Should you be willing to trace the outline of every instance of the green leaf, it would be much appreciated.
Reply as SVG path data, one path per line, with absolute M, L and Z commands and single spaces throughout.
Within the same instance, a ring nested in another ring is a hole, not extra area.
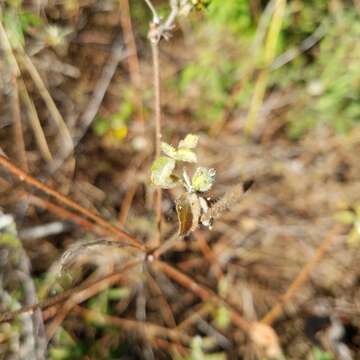
M 226 329 L 230 324 L 231 318 L 229 310 L 224 306 L 222 304 L 219 308 L 218 306 L 215 317 L 215 322 L 217 326 L 221 329 Z
M 189 162 L 196 163 L 197 161 L 197 157 L 195 153 L 191 150 L 188 148 L 178 148 L 178 149 L 176 152 L 174 159 L 178 161 Z
M 3 19 L 6 32 L 10 43 L 12 48 L 21 48 L 23 47 L 25 43 L 24 30 L 19 17 L 17 14 L 11 11 L 7 11 L 4 15 Z
M 163 156 L 154 161 L 151 167 L 151 180 L 153 184 L 160 187 L 165 189 L 174 187 L 177 184 L 171 176 L 173 171 L 175 167 L 175 160 L 167 157 Z
M 178 147 L 180 148 L 184 148 L 193 149 L 197 146 L 199 138 L 197 135 L 192 134 L 188 134 L 183 140 L 181 140 Z
M 172 146 L 164 142 L 162 142 L 161 145 L 161 149 L 165 154 L 171 158 L 176 160 L 176 158 L 177 150 Z
M 179 147 L 177 149 L 171 145 L 162 141 L 161 146 L 161 150 L 168 156 L 173 159 L 177 161 L 189 162 L 196 163 L 197 159 L 196 155 L 191 149 L 195 148 L 197 144 L 198 140 L 198 136 L 192 134 L 188 134 L 184 139 L 180 141 Z
M 205 192 L 206 191 L 210 190 L 215 180 L 215 176 L 216 172 L 215 169 L 208 169 L 204 167 L 200 167 L 196 169 L 195 173 L 192 178 L 192 186 L 195 191 Z
M 314 360 L 334 360 L 334 357 L 329 353 L 322 350 L 317 347 L 314 347 L 312 351 L 312 353 Z
M 356 218 L 355 214 L 351 211 L 340 211 L 335 214 L 335 219 L 340 222 L 344 224 L 352 224 L 356 219 Z

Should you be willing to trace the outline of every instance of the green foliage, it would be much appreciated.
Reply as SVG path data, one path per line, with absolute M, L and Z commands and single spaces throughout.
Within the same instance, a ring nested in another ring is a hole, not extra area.
M 335 219 L 341 223 L 351 225 L 352 227 L 347 237 L 347 241 L 350 246 L 359 246 L 360 244 L 360 205 L 358 205 L 353 208 L 353 210 L 349 210 L 339 211 L 339 212 L 335 214 Z
M 218 328 L 219 327 L 221 329 L 225 329 L 230 325 L 231 321 L 231 315 L 229 311 L 225 306 L 222 305 L 217 308 L 215 316 L 215 322 Z
M 329 353 L 322 350 L 317 347 L 314 347 L 312 351 L 312 355 L 314 360 L 335 360 L 333 356 Z
M 128 131 L 128 124 L 134 112 L 134 104 L 132 98 L 132 94 L 129 90 L 125 96 L 119 108 L 119 110 L 108 117 L 104 117 L 98 116 L 95 121 L 93 127 L 95 134 L 101 137 L 105 137 L 109 143 L 114 144 L 121 142 L 127 135 Z
M 198 167 L 195 172 L 193 176 L 191 181 L 193 189 L 196 191 L 201 192 L 205 192 L 211 189 L 212 186 L 215 180 L 215 177 L 216 173 L 214 169 L 209 169 L 202 167 Z
M 22 48 L 25 44 L 25 34 L 27 30 L 31 27 L 37 27 L 41 25 L 42 21 L 40 17 L 33 13 L 21 7 L 22 3 L 21 1 L 12 1 L 8 2 L 10 6 L 4 9 L 3 16 L 3 21 L 5 29 L 7 33 L 8 38 L 11 45 L 14 49 L 18 48 Z
M 308 129 L 320 123 L 327 123 L 340 133 L 344 133 L 350 130 L 360 122 L 360 70 L 359 63 L 360 45 L 358 40 L 360 36 L 360 23 L 356 20 L 358 16 L 350 11 L 340 19 L 334 20 L 327 27 L 327 34 L 321 42 L 316 61 L 310 64 L 305 64 L 295 69 L 293 76 L 296 83 L 296 94 L 298 101 L 288 115 L 289 123 L 289 135 L 293 138 L 298 138 Z
M 176 357 L 176 359 L 181 360 L 225 360 L 226 358 L 226 354 L 224 353 L 216 353 L 208 354 L 204 352 L 203 348 L 206 344 L 206 339 L 203 338 L 199 336 L 195 336 L 192 340 L 191 345 L 191 355 L 185 358 L 180 357 Z
M 236 35 L 242 35 L 251 34 L 254 30 L 254 25 L 255 23 L 250 10 L 250 2 L 246 0 L 228 1 L 218 0 L 212 0 L 207 9 L 207 15 L 210 21 L 218 26 L 223 27 L 226 23 L 228 29 Z
M 176 186 L 175 182 L 172 178 L 172 173 L 175 168 L 176 163 L 174 159 L 162 156 L 154 161 L 151 167 L 151 180 L 154 185 L 166 189 Z
M 342 13 L 333 12 L 327 0 L 313 2 L 312 0 L 288 2 L 278 43 L 277 54 L 297 48 L 321 26 L 325 29 L 323 38 L 311 49 L 305 52 L 300 52 L 289 63 L 270 73 L 269 88 L 275 91 L 292 94 L 296 99 L 285 116 L 289 138 L 298 139 L 308 130 L 320 124 L 326 124 L 342 134 L 350 130 L 360 122 L 360 83 L 359 50 L 360 22 L 354 7 L 344 5 Z M 192 61 L 180 72 L 176 85 L 182 99 L 188 104 L 198 120 L 210 125 L 222 120 L 227 111 L 247 111 L 253 91 L 256 70 L 261 67 L 260 56 L 263 52 L 264 42 L 259 35 L 260 20 L 266 24 L 265 5 L 254 9 L 247 0 L 229 1 L 213 0 L 203 13 L 206 18 L 201 24 L 195 24 L 197 28 L 193 41 L 196 45 L 193 51 Z
M 168 156 L 176 161 L 190 162 L 195 163 L 197 162 L 197 158 L 195 153 L 191 150 L 196 146 L 197 141 L 197 137 L 194 146 L 187 144 L 187 139 L 189 136 L 180 142 L 176 150 L 173 146 L 172 146 L 164 142 L 161 143 L 161 150 Z M 190 135 L 190 137 L 194 136 L 195 135 Z
M 151 167 L 151 180 L 154 185 L 166 189 L 172 188 L 179 184 L 183 184 L 188 192 L 205 192 L 210 190 L 215 180 L 215 170 L 202 167 L 197 168 L 191 180 L 191 182 L 184 168 L 182 172 L 183 179 L 174 173 L 177 164 L 184 162 L 197 163 L 197 158 L 194 150 L 198 143 L 198 136 L 189 133 L 184 139 L 180 141 L 177 148 L 164 142 L 161 143 L 161 150 L 168 156 L 162 156 L 154 161 Z
M 55 346 L 50 347 L 49 356 L 51 360 L 73 360 L 82 359 L 85 354 L 85 347 L 79 342 L 75 342 L 69 334 L 62 328 L 60 328 L 57 334 L 57 341 Z

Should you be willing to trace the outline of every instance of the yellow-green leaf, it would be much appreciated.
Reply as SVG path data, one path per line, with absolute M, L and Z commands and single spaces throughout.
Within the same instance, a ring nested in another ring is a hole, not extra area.
M 167 143 L 163 142 L 161 144 L 161 149 L 165 154 L 171 158 L 176 160 L 176 155 L 177 151 L 176 150 L 173 146 Z
M 192 134 L 188 134 L 183 140 L 181 140 L 178 147 L 180 148 L 184 148 L 193 149 L 197 146 L 199 138 L 197 135 Z
M 176 183 L 171 175 L 175 167 L 175 160 L 168 157 L 163 156 L 154 161 L 151 167 L 151 180 L 153 184 L 162 188 L 170 188 L 175 187 Z
M 204 167 L 200 167 L 196 169 L 195 173 L 192 178 L 192 186 L 195 191 L 205 192 L 206 191 L 210 190 L 215 180 L 215 177 L 216 173 L 215 169 L 208 169 Z

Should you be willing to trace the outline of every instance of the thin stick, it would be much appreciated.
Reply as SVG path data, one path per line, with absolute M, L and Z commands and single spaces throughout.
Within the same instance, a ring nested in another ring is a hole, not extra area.
M 6 31 L 0 21 L 0 41 L 1 47 L 5 55 L 6 62 L 9 71 L 11 75 L 11 81 L 10 104 L 14 128 L 14 138 L 16 146 L 16 155 L 20 164 L 21 168 L 27 171 L 27 160 L 22 126 L 21 117 L 21 113 L 19 99 L 19 93 L 17 80 L 20 75 L 20 71 L 12 50 Z M 1 9 L 0 11 L 0 17 L 1 15 Z
M 122 202 L 121 210 L 119 214 L 119 225 L 124 226 L 126 222 L 128 214 L 132 204 L 133 199 L 137 190 L 139 187 L 139 182 L 135 181 L 130 187 L 126 193 L 124 198 Z
M 37 188 L 52 197 L 56 199 L 60 202 L 79 212 L 87 217 L 91 219 L 100 226 L 114 234 L 119 235 L 126 239 L 130 245 L 140 249 L 144 249 L 144 246 L 136 239 L 125 231 L 114 226 L 94 212 L 90 210 L 84 208 L 69 198 L 53 189 L 47 185 L 34 178 L 13 164 L 4 156 L 0 155 L 0 165 L 6 169 L 12 174 L 19 178 L 22 181 Z
M 12 87 L 11 91 L 10 100 L 12 116 L 14 128 L 14 139 L 15 143 L 16 153 L 20 166 L 23 170 L 28 171 L 27 159 L 24 139 L 23 132 L 19 99 L 19 92 L 16 74 L 13 71 L 11 83 Z
M 35 139 L 41 154 L 45 161 L 50 162 L 53 160 L 52 154 L 51 153 L 44 133 L 37 113 L 36 109 L 32 100 L 30 97 L 24 82 L 21 79 L 19 83 L 20 89 L 20 95 L 28 111 L 28 116 L 30 123 L 32 129 L 35 137 Z
M 284 307 L 295 295 L 298 289 L 307 281 L 311 274 L 311 273 L 332 245 L 337 238 L 337 236 L 342 228 L 342 227 L 336 224 L 329 232 L 325 237 L 323 241 L 317 249 L 314 256 L 310 259 L 308 263 L 304 266 L 298 275 L 293 281 L 287 290 L 278 303 L 274 305 L 272 309 L 265 315 L 261 321 L 263 323 L 270 325 L 282 314 Z
M 196 295 L 204 301 L 209 301 L 226 306 L 231 313 L 231 316 L 234 323 L 237 326 L 246 333 L 248 333 L 251 326 L 250 322 L 242 317 L 236 309 L 226 301 L 211 290 L 199 284 L 188 276 L 166 263 L 158 260 L 154 260 L 153 263 L 158 270 L 160 270 L 179 284 L 186 288 Z
M 121 318 L 104 314 L 77 306 L 75 309 L 75 313 L 80 313 L 83 317 L 89 320 L 93 319 L 97 323 L 105 325 L 110 325 L 140 332 L 144 332 L 146 336 L 153 337 L 158 336 L 178 342 L 180 341 L 185 344 L 189 344 L 191 341 L 191 337 L 187 335 L 176 329 L 172 329 L 160 326 L 149 322 L 139 321 Z
M 23 198 L 31 204 L 40 208 L 48 211 L 61 218 L 65 220 L 70 221 L 80 226 L 86 230 L 91 231 L 100 235 L 109 234 L 107 230 L 100 227 L 75 213 L 68 210 L 60 206 L 54 204 L 28 192 L 23 190 L 18 190 L 20 191 L 16 191 L 16 196 Z M 2 187 L 6 186 L 11 190 L 12 185 L 8 182 L 0 178 L 0 186 Z M 115 235 L 111 233 L 112 237 Z
M 154 80 L 155 100 L 155 157 L 158 158 L 160 157 L 161 147 L 161 111 L 160 88 L 159 59 L 159 42 L 150 38 L 151 47 L 152 51 L 153 69 L 154 75 L 153 82 Z M 156 216 L 156 228 L 157 232 L 154 244 L 154 246 L 159 247 L 161 240 L 161 224 L 162 220 L 161 211 L 162 194 L 162 190 L 159 186 L 156 190 L 155 206 Z
M 57 126 L 62 137 L 62 144 L 60 147 L 62 153 L 70 151 L 73 149 L 73 143 L 71 135 L 63 118 L 50 94 L 47 88 L 38 71 L 30 59 L 25 52 L 19 53 L 19 58 L 20 62 L 25 68 L 30 75 L 34 83 L 38 90 L 40 95 L 44 101 L 54 121 Z
M 11 321 L 17 316 L 24 313 L 33 313 L 35 310 L 40 309 L 42 310 L 63 302 L 64 301 L 75 294 L 83 291 L 86 289 L 90 289 L 95 286 L 95 287 L 99 287 L 103 290 L 116 283 L 122 279 L 124 279 L 124 272 L 127 271 L 140 264 L 142 262 L 139 260 L 134 260 L 125 265 L 123 268 L 110 274 L 108 274 L 92 282 L 87 282 L 79 286 L 65 291 L 57 295 L 47 299 L 40 303 L 35 304 L 27 306 L 15 311 L 10 312 L 0 313 L 0 323 L 5 322 Z
M 168 302 L 165 296 L 164 295 L 162 290 L 156 279 L 151 275 L 149 271 L 146 274 L 146 275 L 148 279 L 150 288 L 154 291 L 156 297 L 158 298 L 157 305 L 166 325 L 170 327 L 170 328 L 174 328 L 176 327 L 176 323 L 171 307 Z

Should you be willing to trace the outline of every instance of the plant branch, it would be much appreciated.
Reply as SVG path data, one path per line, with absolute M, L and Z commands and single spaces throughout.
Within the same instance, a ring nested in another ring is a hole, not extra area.
M 40 303 L 35 304 L 27 306 L 15 311 L 10 312 L 0 313 L 0 323 L 5 322 L 11 321 L 17 316 L 24 313 L 33 313 L 35 310 L 40 309 L 42 310 L 61 303 L 75 294 L 80 293 L 87 289 L 87 290 L 91 291 L 95 287 L 100 291 L 105 289 L 119 281 L 124 278 L 124 272 L 129 270 L 140 264 L 142 260 L 135 260 L 128 263 L 123 268 L 112 273 L 106 275 L 96 280 L 91 282 L 87 282 L 79 286 L 65 291 L 57 295 L 47 299 Z
M 153 66 L 154 77 L 153 79 L 154 83 L 155 95 L 155 157 L 158 158 L 160 157 L 161 147 L 161 112 L 160 89 L 159 59 L 159 51 L 158 42 L 154 42 L 150 40 L 152 52 Z M 155 206 L 156 216 L 156 237 L 154 246 L 159 246 L 161 237 L 161 225 L 162 219 L 161 212 L 162 190 L 159 186 L 156 190 Z
M 223 305 L 231 312 L 232 319 L 235 325 L 237 326 L 246 333 L 248 333 L 252 323 L 242 317 L 237 310 L 224 299 L 219 296 L 211 290 L 199 284 L 188 276 L 166 263 L 156 259 L 153 263 L 157 269 L 161 271 L 182 286 L 186 288 L 196 295 L 204 301 L 211 301 L 218 304 Z
M 114 226 L 94 212 L 83 207 L 79 205 L 75 202 L 69 198 L 53 189 L 47 185 L 32 177 L 9 161 L 7 158 L 0 154 L 0 165 L 12 174 L 24 182 L 35 187 L 40 190 L 64 204 L 75 210 L 94 221 L 97 224 L 111 233 L 126 239 L 128 244 L 140 249 L 144 249 L 144 246 L 136 239 L 125 231 L 119 228 Z

